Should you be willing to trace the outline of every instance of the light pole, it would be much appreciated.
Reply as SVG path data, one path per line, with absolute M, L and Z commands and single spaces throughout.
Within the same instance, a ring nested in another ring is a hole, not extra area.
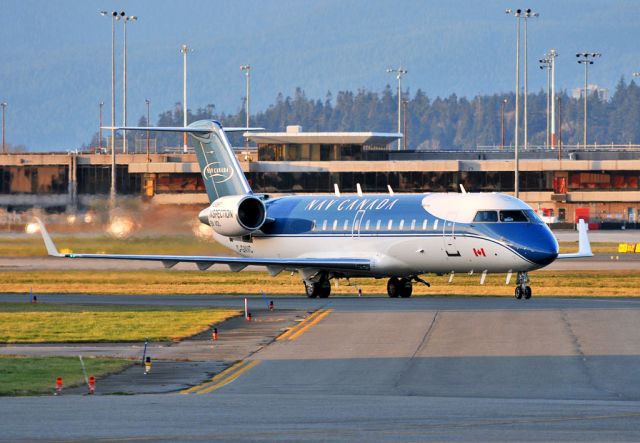
M 517 36 L 516 41 L 516 77 L 515 100 L 515 121 L 514 144 L 514 161 L 515 165 L 514 170 L 514 194 L 517 199 L 519 195 L 519 145 L 518 147 L 519 139 L 519 97 L 520 93 L 519 86 L 519 65 L 520 43 L 520 21 L 522 14 L 522 9 L 511 10 L 510 8 L 505 10 L 505 14 L 512 15 L 516 18 L 516 32 Z
M 183 44 L 180 51 L 183 55 L 183 127 L 187 127 L 187 54 L 194 51 L 187 44 Z M 185 131 L 183 138 L 183 153 L 187 153 L 187 134 Z
M 116 192 L 116 164 L 115 141 L 115 22 L 121 18 L 118 12 L 114 11 L 110 14 L 106 11 L 102 11 L 99 13 L 103 16 L 110 16 L 112 19 L 112 32 L 111 71 L 111 97 L 112 101 L 111 106 L 111 175 L 110 198 L 110 205 L 111 209 L 115 208 Z
M 150 162 L 150 132 L 151 131 L 147 130 L 146 150 L 146 154 L 147 162 Z M 145 99 L 145 103 L 147 107 L 147 127 L 150 127 L 150 101 L 149 99 Z
M 407 108 L 409 101 L 405 99 L 402 101 L 403 107 L 403 149 L 406 150 L 407 148 Z
M 101 154 L 102 150 L 102 113 L 104 102 L 101 101 L 99 104 L 99 151 Z
M 7 153 L 6 149 L 5 138 L 5 113 L 6 107 L 9 105 L 5 102 L 1 102 L 0 105 L 2 108 L 2 150 L 3 154 Z
M 528 59 L 527 46 L 527 40 L 528 19 L 538 17 L 539 15 L 538 13 L 534 12 L 529 8 L 525 10 L 524 17 L 524 146 L 525 152 L 528 148 L 528 127 L 527 106 L 528 84 L 527 75 L 528 71 L 527 64 Z
M 402 76 L 409 72 L 405 69 L 400 67 L 395 69 L 390 68 L 385 71 L 388 73 L 392 73 L 396 74 L 396 76 L 398 83 L 398 88 L 397 92 L 398 98 L 398 113 L 397 118 L 398 122 L 397 129 L 397 133 L 401 133 L 401 109 L 402 99 L 401 80 Z M 397 141 L 397 149 L 400 150 L 401 148 L 401 141 L 399 138 Z
M 505 107 L 507 102 L 506 98 L 502 100 L 501 105 L 501 149 L 504 149 L 505 141 L 505 130 L 504 121 Z
M 121 13 L 123 24 L 123 126 L 126 127 L 127 123 L 127 32 L 126 34 L 127 26 L 127 22 L 131 21 L 132 22 L 137 21 L 137 16 L 126 16 L 123 10 Z M 123 139 L 123 153 L 128 153 L 126 133 L 126 129 L 122 131 Z
M 249 128 L 250 120 L 250 76 L 251 66 L 247 64 L 248 65 L 241 65 L 239 69 L 245 73 L 246 87 L 245 105 L 246 119 L 246 128 Z M 248 147 L 248 138 L 245 138 L 245 147 Z
M 551 147 L 554 148 L 556 147 L 556 128 L 555 105 L 555 58 L 559 55 L 555 49 L 551 49 L 548 54 L 548 58 L 550 59 L 551 83 L 550 94 L 551 92 L 551 105 L 550 110 L 551 114 L 550 119 L 551 121 L 550 128 L 551 136 L 550 134 L 551 143 Z
M 576 56 L 578 58 L 577 63 L 584 65 L 584 108 L 583 115 L 584 113 L 583 132 L 583 148 L 586 149 L 587 143 L 587 111 L 588 79 L 588 66 L 594 64 L 594 59 L 602 55 L 599 53 L 577 53 Z
M 547 70 L 547 89 L 546 118 L 546 139 L 545 143 L 547 148 L 549 148 L 550 142 L 550 104 L 551 98 L 550 94 L 551 72 L 551 60 L 546 53 L 544 58 L 539 60 L 540 65 L 539 68 Z

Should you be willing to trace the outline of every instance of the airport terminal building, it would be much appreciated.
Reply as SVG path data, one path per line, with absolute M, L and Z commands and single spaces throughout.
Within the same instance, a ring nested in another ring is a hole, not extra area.
M 365 192 L 388 192 L 388 185 L 396 192 L 460 192 L 460 184 L 469 192 L 514 192 L 514 171 L 513 149 L 458 151 L 437 150 L 433 151 L 396 150 L 397 134 L 369 132 L 304 132 L 298 125 L 281 132 L 251 133 L 248 138 L 254 148 L 237 148 L 237 155 L 254 192 L 273 194 L 308 193 L 333 193 L 335 183 L 343 193 L 355 193 L 358 182 Z M 549 222 L 573 223 L 578 216 L 587 218 L 593 223 L 635 224 L 640 221 L 640 150 L 604 148 L 587 150 L 575 149 L 554 150 L 536 149 L 520 152 L 520 197 Z M 0 207 L 11 212 L 37 207 L 52 211 L 81 210 L 99 195 L 108 195 L 111 183 L 111 155 L 87 152 L 83 153 L 21 153 L 0 155 Z M 151 154 L 141 153 L 117 154 L 117 195 L 142 198 L 154 204 L 208 204 L 195 155 L 161 152 Z

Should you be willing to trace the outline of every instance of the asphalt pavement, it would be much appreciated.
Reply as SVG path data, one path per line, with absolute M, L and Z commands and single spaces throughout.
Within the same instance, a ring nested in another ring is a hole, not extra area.
M 209 390 L 188 394 L 155 394 L 128 396 L 97 396 L 63 395 L 58 397 L 4 398 L 0 402 L 0 440 L 79 439 L 265 441 L 520 441 L 524 440 L 601 441 L 640 441 L 640 299 L 534 298 L 528 301 L 493 297 L 461 298 L 437 297 L 397 299 L 367 297 L 318 300 L 289 298 L 277 299 L 277 309 L 318 310 L 324 314 L 297 326 L 297 333 L 273 342 L 246 358 L 246 366 L 226 383 L 212 384 Z M 238 297 L 164 297 L 51 296 L 47 302 L 120 303 L 139 299 L 151 304 L 214 305 L 237 305 Z

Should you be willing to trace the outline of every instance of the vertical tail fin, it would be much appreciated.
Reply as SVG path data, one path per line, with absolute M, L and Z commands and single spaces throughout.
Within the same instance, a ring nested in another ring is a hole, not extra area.
M 252 191 L 222 127 L 217 121 L 202 120 L 190 124 L 189 128 L 208 129 L 208 132 L 189 132 L 192 138 L 195 151 L 208 196 L 211 202 L 223 196 L 251 194 Z
M 189 133 L 193 139 L 195 151 L 210 202 L 224 196 L 252 194 L 251 189 L 223 129 L 219 122 L 210 120 L 199 120 L 186 127 L 116 127 L 104 126 L 103 129 L 142 131 L 151 131 Z M 226 131 L 260 130 L 263 128 L 227 128 Z

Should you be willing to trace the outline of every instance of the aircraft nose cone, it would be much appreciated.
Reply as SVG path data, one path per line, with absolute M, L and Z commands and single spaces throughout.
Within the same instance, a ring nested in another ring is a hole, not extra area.
M 558 243 L 555 237 L 549 228 L 545 225 L 540 225 L 540 229 L 537 229 L 531 239 L 529 246 L 531 251 L 528 258 L 540 266 L 546 266 L 553 262 L 557 258 L 559 251 Z

